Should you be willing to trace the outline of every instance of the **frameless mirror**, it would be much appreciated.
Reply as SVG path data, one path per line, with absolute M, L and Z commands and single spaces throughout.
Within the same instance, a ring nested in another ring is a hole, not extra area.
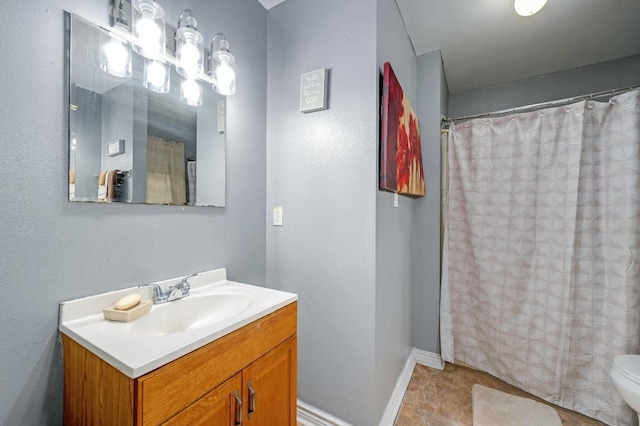
M 100 49 L 110 37 L 109 32 L 75 15 L 70 15 L 69 62 L 69 200 L 75 202 L 107 202 L 207 206 L 225 206 L 225 97 L 214 92 L 208 84 L 201 82 L 203 98 L 202 105 L 197 107 L 180 102 L 180 86 L 181 78 L 171 65 L 170 92 L 161 94 L 150 91 L 143 84 L 144 58 L 132 51 L 132 71 L 130 77 L 115 77 L 100 68 Z

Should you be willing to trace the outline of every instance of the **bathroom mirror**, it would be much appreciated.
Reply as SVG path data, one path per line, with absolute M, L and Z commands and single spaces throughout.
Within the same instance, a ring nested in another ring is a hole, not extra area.
M 143 86 L 144 58 L 132 51 L 132 77 L 115 77 L 100 68 L 100 49 L 110 37 L 110 32 L 71 13 L 70 18 L 69 56 L 69 201 L 76 202 L 132 203 L 223 207 L 225 203 L 225 118 L 226 102 L 225 97 L 214 92 L 209 84 L 201 81 L 203 97 L 202 106 L 191 106 L 180 102 L 180 86 L 181 78 L 171 65 L 169 93 L 155 93 Z

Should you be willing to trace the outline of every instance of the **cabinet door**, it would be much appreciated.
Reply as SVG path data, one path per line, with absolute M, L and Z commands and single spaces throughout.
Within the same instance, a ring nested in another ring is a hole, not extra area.
M 245 424 L 253 426 L 287 426 L 296 426 L 297 385 L 297 340 L 294 336 L 252 364 L 243 371 L 243 380 L 245 395 L 246 417 Z
M 205 395 L 163 424 L 175 426 L 179 425 L 192 426 L 204 425 L 211 426 L 233 426 L 240 423 L 244 410 L 240 401 L 242 388 L 241 372 L 234 376 Z

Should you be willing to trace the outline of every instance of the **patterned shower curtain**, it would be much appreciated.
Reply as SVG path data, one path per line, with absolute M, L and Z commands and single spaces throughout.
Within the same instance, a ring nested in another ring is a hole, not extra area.
M 459 361 L 488 372 L 543 399 L 614 425 L 631 425 L 635 416 L 618 394 L 609 376 L 615 355 L 629 353 L 640 354 L 640 90 L 613 97 L 608 103 L 585 101 L 566 106 L 494 118 L 472 120 L 451 126 L 449 137 L 449 185 L 444 244 L 441 315 L 442 357 L 449 362 Z
M 170 141 L 154 136 L 148 136 L 147 141 L 147 195 L 146 202 L 150 204 L 161 204 L 182 205 L 186 204 L 187 195 L 186 191 L 184 143 Z

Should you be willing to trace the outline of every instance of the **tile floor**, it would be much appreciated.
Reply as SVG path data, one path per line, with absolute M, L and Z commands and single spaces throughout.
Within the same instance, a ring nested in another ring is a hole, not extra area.
M 605 424 L 580 414 L 547 403 L 486 373 L 447 363 L 444 371 L 431 368 L 420 365 L 416 365 L 395 424 L 397 426 L 472 426 L 472 412 L 471 391 L 473 384 L 479 384 L 519 396 L 530 398 L 554 407 L 557 411 L 564 426 L 605 426 Z

